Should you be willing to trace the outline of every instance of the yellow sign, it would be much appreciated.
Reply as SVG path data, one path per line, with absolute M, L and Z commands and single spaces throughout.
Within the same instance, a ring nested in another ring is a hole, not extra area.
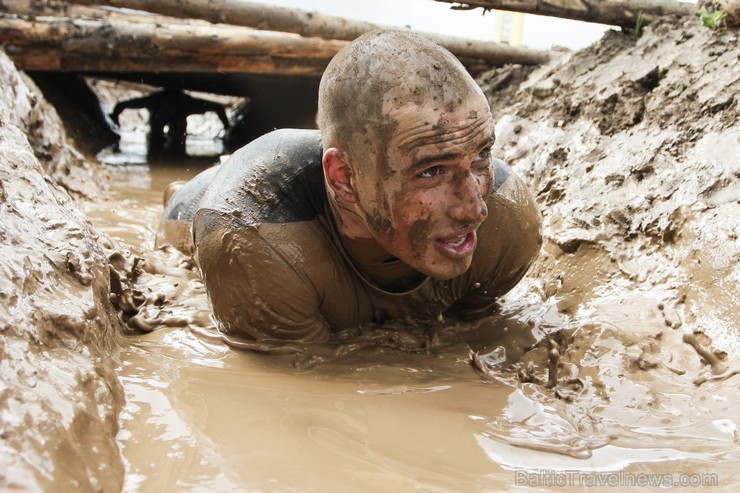
M 512 46 L 521 46 L 522 42 L 522 34 L 524 14 L 519 12 L 497 11 L 496 9 L 495 14 L 494 37 L 494 41 L 508 44 Z

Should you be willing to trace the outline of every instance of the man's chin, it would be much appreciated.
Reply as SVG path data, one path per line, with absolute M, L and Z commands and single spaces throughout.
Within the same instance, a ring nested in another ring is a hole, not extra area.
M 446 261 L 444 266 L 437 264 L 433 266 L 425 266 L 424 269 L 417 267 L 417 269 L 425 275 L 435 280 L 441 281 L 445 281 L 453 279 L 462 275 L 469 269 L 472 262 L 472 257 L 467 259 L 463 259 L 454 262 Z

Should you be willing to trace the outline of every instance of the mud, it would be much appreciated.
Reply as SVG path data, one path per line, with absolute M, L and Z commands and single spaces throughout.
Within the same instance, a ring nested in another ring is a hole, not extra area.
M 172 249 L 153 249 L 163 192 L 169 181 L 193 176 L 207 164 L 195 161 L 183 168 L 135 165 L 111 167 L 110 199 L 74 202 L 37 171 L 12 174 L 12 165 L 34 159 L 28 149 L 2 157 L 3 282 L 14 283 L 3 288 L 2 419 L 2 484 L 42 490 L 75 483 L 89 490 L 155 491 L 231 490 L 236 491 L 493 491 L 523 487 L 540 492 L 562 486 L 577 491 L 615 481 L 626 489 L 645 491 L 636 481 L 652 481 L 653 486 L 717 487 L 718 492 L 736 490 L 740 450 L 740 345 L 738 341 L 740 222 L 738 93 L 739 83 L 737 31 L 706 31 L 694 21 L 649 27 L 639 40 L 613 32 L 592 47 L 535 70 L 510 67 L 487 74 L 479 80 L 493 107 L 498 141 L 494 152 L 526 176 L 542 208 L 547 241 L 542 255 L 524 281 L 505 297 L 497 314 L 475 324 L 369 327 L 337 334 L 332 344 L 290 347 L 286 354 L 263 355 L 237 349 L 247 341 L 223 338 L 213 328 L 203 286 L 191 261 Z M 153 331 L 112 338 L 126 314 L 109 317 L 107 264 L 117 271 L 122 290 Z M 63 215 L 70 228 L 14 212 L 33 200 L 64 205 L 40 209 Z M 88 421 L 72 427 L 68 409 L 87 409 Z M 51 337 L 43 334 L 59 320 L 68 320 Z M 120 406 L 119 381 L 126 399 L 117 424 L 114 419 Z M 90 254 L 66 255 L 69 242 Z M 83 459 L 66 462 L 59 458 L 71 450 Z M 87 367 L 84 380 L 71 377 Z M 55 316 L 62 302 L 67 316 Z M 111 442 L 118 424 L 117 450 Z
M 123 483 L 124 468 L 115 438 L 123 397 L 122 387 L 113 371 L 120 323 L 117 315 L 108 302 L 108 270 L 103 248 L 107 240 L 92 228 L 68 191 L 76 195 L 99 196 L 104 179 L 90 164 L 81 165 L 82 157 L 69 147 L 55 111 L 38 97 L 38 90 L 29 79 L 18 73 L 4 54 L 0 53 L 0 194 L 0 335 L 0 489 L 28 491 L 117 491 Z

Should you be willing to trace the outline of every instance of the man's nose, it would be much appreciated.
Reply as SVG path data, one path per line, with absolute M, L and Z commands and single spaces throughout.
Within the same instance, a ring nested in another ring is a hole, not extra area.
M 449 215 L 454 219 L 462 223 L 466 223 L 479 224 L 484 220 L 488 213 L 486 202 L 482 195 L 483 184 L 470 172 L 466 172 L 457 180 L 453 189 L 453 195 L 449 210 Z

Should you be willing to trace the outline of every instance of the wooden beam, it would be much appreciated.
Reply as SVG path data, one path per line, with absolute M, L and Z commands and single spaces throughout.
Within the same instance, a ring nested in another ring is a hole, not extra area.
M 469 1 L 447 0 L 435 0 L 441 2 L 454 4 L 452 9 L 472 9 L 477 8 L 502 10 L 557 17 L 588 22 L 619 26 L 626 28 L 635 28 L 638 16 L 642 15 L 642 22 L 647 23 L 662 16 L 673 15 L 683 16 L 692 15 L 696 8 L 696 4 L 667 0 L 473 0 Z
M 222 55 L 193 57 L 190 53 L 176 55 L 168 54 L 164 59 L 154 59 L 150 57 L 122 56 L 113 58 L 109 56 L 73 53 L 57 48 L 45 48 L 25 46 L 17 49 L 8 50 L 8 54 L 23 71 L 52 71 L 114 73 L 232 73 L 265 75 L 296 76 L 319 78 L 328 63 L 299 62 L 292 60 Z
M 264 30 L 289 32 L 303 36 L 350 41 L 369 31 L 380 29 L 401 29 L 362 21 L 352 20 L 320 13 L 236 0 L 68 0 L 72 3 L 88 5 L 104 5 L 145 11 L 174 17 L 200 19 L 215 23 L 224 23 Z M 493 42 L 479 41 L 430 33 L 421 33 L 439 43 L 460 58 L 477 59 L 496 65 L 511 63 L 534 65 L 546 62 L 550 56 L 549 52 L 509 46 Z
M 176 71 L 213 72 L 236 72 L 260 74 L 300 75 L 319 77 L 330 60 L 347 42 L 305 38 L 292 34 L 267 32 L 232 26 L 194 25 L 183 24 L 169 25 L 135 22 L 61 18 L 45 18 L 32 21 L 0 15 L 0 37 L 7 53 L 25 70 L 50 70 L 73 71 L 92 70 L 120 72 L 133 71 L 171 72 Z

